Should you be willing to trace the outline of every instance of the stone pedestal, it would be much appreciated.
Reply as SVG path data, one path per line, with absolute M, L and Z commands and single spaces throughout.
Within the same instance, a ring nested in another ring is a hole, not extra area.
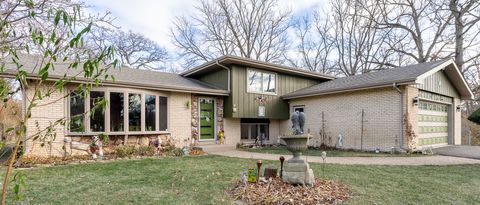
M 284 169 L 282 177 L 283 181 L 287 183 L 312 186 L 313 185 L 315 181 L 314 177 L 313 170 L 309 168 L 309 164 L 305 162 L 302 160 L 304 162 L 288 162 L 284 165 Z

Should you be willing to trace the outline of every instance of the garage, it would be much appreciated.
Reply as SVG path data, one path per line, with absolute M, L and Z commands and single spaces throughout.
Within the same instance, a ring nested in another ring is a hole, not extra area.
M 431 146 L 433 147 L 441 145 L 445 145 L 449 143 L 450 119 L 449 117 L 450 105 L 446 103 L 437 102 L 422 100 L 419 102 L 418 123 L 418 128 L 419 132 L 418 145 L 421 146 Z M 445 100 L 451 99 L 452 98 L 445 97 Z

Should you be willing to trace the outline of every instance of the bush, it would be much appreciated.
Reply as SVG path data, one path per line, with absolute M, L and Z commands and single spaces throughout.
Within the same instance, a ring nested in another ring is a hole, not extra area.
M 480 124 L 480 108 L 478 109 L 471 114 L 468 118 L 468 120 L 469 120 L 478 124 Z
M 136 150 L 135 151 L 135 147 L 131 146 L 120 145 L 115 147 L 115 153 L 116 153 L 118 157 L 130 157 L 134 155 Z
M 162 152 L 164 155 L 171 156 L 183 156 L 184 154 L 183 150 L 180 148 L 172 146 L 165 146 L 164 148 L 163 146 Z
M 176 156 L 183 156 L 184 154 L 184 152 L 182 148 L 175 148 L 173 151 L 173 155 Z
M 142 147 L 138 147 L 136 151 L 137 153 L 137 155 L 144 156 L 154 156 L 156 153 L 156 148 L 152 146 L 140 146 Z

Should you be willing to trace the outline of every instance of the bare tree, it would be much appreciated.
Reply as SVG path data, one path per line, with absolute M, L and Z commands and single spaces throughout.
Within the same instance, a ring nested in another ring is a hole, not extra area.
M 453 17 L 453 24 L 455 28 L 455 60 L 457 65 L 462 69 L 462 73 L 464 70 L 468 70 L 468 67 L 464 68 L 464 64 L 480 58 L 480 53 L 478 50 L 478 46 L 480 42 L 477 40 L 480 33 L 480 27 L 478 23 L 480 20 L 480 2 L 473 0 L 450 0 L 449 5 L 449 9 Z M 464 58 L 467 54 L 467 59 Z
M 166 61 L 168 60 L 168 52 L 154 41 L 139 33 L 136 33 L 131 31 L 125 32 L 119 29 L 111 29 L 99 28 L 88 34 L 89 40 L 87 43 L 88 47 L 96 53 L 97 48 L 101 48 L 107 46 L 113 46 L 115 49 L 116 56 L 120 61 L 121 64 L 127 66 L 137 69 L 160 70 L 164 70 Z
M 404 61 L 412 58 L 416 62 L 420 63 L 443 57 L 451 56 L 451 53 L 445 51 L 452 46 L 454 37 L 453 31 L 447 27 L 453 16 L 448 12 L 444 11 L 448 8 L 443 4 L 438 4 L 434 1 L 426 0 L 379 0 L 377 3 L 380 10 L 380 19 L 375 15 L 371 15 L 371 19 L 375 20 L 379 29 L 386 29 L 393 30 L 388 42 L 389 48 L 402 58 L 404 63 L 414 63 L 411 61 Z
M 379 13 L 379 7 L 367 0 L 348 0 L 350 1 L 332 0 L 331 3 L 332 11 L 333 43 L 336 54 L 335 58 L 336 66 L 343 74 L 349 76 L 368 72 L 375 70 L 383 69 L 388 65 L 388 60 L 391 53 L 385 49 L 385 36 L 390 31 L 377 29 L 376 19 L 365 17 L 369 15 L 374 16 Z
M 283 57 L 288 47 L 287 30 L 289 26 L 288 22 L 290 11 L 279 11 L 277 0 L 202 0 L 200 5 L 196 7 L 198 14 L 189 17 L 183 16 L 177 17 L 171 31 L 174 43 L 181 51 L 180 56 L 186 66 L 191 66 L 211 59 L 223 55 L 230 54 L 270 62 L 283 62 Z
M 158 45 L 157 43 L 149 39 L 143 35 L 139 33 L 118 31 L 116 36 L 114 36 L 113 43 L 119 58 L 122 64 L 135 68 L 152 69 L 157 70 L 164 69 L 163 64 L 168 57 L 168 54 L 166 50 Z
M 286 59 L 292 66 L 326 74 L 330 74 L 335 75 L 337 70 L 333 69 L 333 62 L 331 59 L 331 55 L 334 47 L 332 38 L 330 34 L 331 30 L 331 22 L 326 15 L 324 20 L 324 16 L 319 12 L 314 15 L 313 18 L 307 15 L 300 18 L 292 25 L 294 29 L 298 41 L 295 47 L 297 49 L 292 52 L 297 55 L 287 55 Z

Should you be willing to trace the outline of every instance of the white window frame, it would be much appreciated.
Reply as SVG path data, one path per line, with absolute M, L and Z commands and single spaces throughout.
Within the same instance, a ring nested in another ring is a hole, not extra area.
M 92 132 L 90 126 L 90 117 L 86 114 L 83 120 L 85 128 L 83 132 L 71 132 L 69 124 L 68 122 L 65 131 L 65 135 L 96 135 L 100 134 L 113 135 L 125 135 L 129 134 L 133 135 L 150 134 L 166 134 L 170 133 L 170 97 L 166 94 L 152 91 L 144 90 L 136 90 L 124 88 L 117 88 L 101 87 L 99 88 L 93 88 L 89 91 L 103 92 L 104 92 L 105 99 L 109 102 L 106 107 L 104 115 L 105 131 L 103 132 Z M 110 94 L 111 92 L 119 93 L 123 93 L 124 97 L 124 131 L 111 131 L 110 122 Z M 140 94 L 141 98 L 141 131 L 129 131 L 128 118 L 129 111 L 128 106 L 128 94 Z M 155 104 L 156 108 L 155 119 L 155 131 L 145 131 L 145 96 L 147 95 L 155 96 Z M 167 97 L 167 131 L 159 131 L 159 124 L 160 120 L 159 113 L 159 97 Z M 90 92 L 85 96 L 85 101 L 84 106 L 85 112 L 90 111 Z M 66 113 L 68 121 L 70 121 L 70 98 L 69 96 L 66 101 Z M 70 96 L 70 93 L 75 91 L 75 89 L 68 89 L 67 91 Z
M 268 95 L 277 95 L 278 81 L 278 77 L 277 73 L 260 70 L 257 69 L 247 68 L 246 79 L 246 87 L 247 93 L 261 94 Z M 260 91 L 251 90 L 249 84 L 249 72 L 252 72 L 250 71 L 262 73 L 261 74 L 261 90 L 263 91 Z M 262 90 L 264 90 L 263 74 L 273 74 L 275 77 L 275 92 L 265 92 Z
M 305 109 L 305 105 L 295 105 L 293 106 L 292 107 L 292 112 L 290 113 L 293 113 L 294 112 L 296 108 L 303 108 L 303 111 L 305 114 L 306 110 Z

